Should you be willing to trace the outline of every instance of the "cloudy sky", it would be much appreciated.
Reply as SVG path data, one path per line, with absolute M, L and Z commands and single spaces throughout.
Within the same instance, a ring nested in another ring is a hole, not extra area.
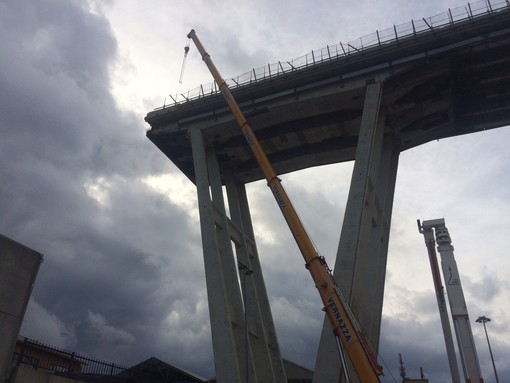
M 0 212 L 0 233 L 43 253 L 44 259 L 22 329 L 22 334 L 50 344 L 129 366 L 152 356 L 209 378 L 214 375 L 196 196 L 192 183 L 144 136 L 148 126 L 142 118 L 151 110 L 162 105 L 167 97 L 212 81 L 197 52 L 191 49 L 182 85 L 178 83 L 187 33 L 194 27 L 222 73 L 228 78 L 279 60 L 287 60 L 340 41 L 346 42 L 382 29 L 465 5 L 461 0 L 343 2 L 327 0 L 304 1 L 160 0 L 145 2 L 134 0 L 0 0 Z M 420 365 L 432 382 L 448 382 L 448 367 L 424 239 L 417 231 L 416 219 L 445 218 L 452 238 L 485 382 L 495 382 L 483 328 L 473 321 L 481 314 L 493 318 L 488 328 L 499 377 L 509 376 L 510 344 L 510 263 L 509 259 L 510 201 L 507 190 L 510 186 L 510 129 L 504 128 L 457 138 L 435 141 L 401 154 L 392 222 L 380 352 L 389 372 L 383 382 L 398 380 L 398 353 L 402 353 L 409 377 L 418 377 Z M 322 320 L 319 298 L 278 209 L 271 209 L 272 197 L 262 181 L 247 186 L 259 248 L 283 357 L 313 369 Z M 347 195 L 352 162 L 283 176 L 284 184 L 321 253 L 333 264 Z

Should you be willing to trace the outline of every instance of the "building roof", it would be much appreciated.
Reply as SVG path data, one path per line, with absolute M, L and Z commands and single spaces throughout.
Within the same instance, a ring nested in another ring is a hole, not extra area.
M 207 379 L 198 375 L 171 365 L 154 357 L 148 359 L 131 367 L 128 371 L 132 371 L 138 373 L 140 373 L 145 376 L 150 376 L 152 382 L 156 383 L 160 382 L 197 383 L 202 383 L 207 382 Z
M 288 383 L 305 383 L 312 382 L 313 376 L 313 371 L 288 360 L 283 358 L 282 360 Z M 212 378 L 211 380 L 207 381 L 207 383 L 216 383 L 216 378 Z

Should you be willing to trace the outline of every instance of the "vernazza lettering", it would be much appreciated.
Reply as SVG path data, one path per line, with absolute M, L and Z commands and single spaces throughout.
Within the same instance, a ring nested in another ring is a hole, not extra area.
M 270 187 L 282 211 L 283 210 L 284 210 L 286 206 L 285 202 L 280 193 L 276 185 L 272 184 Z
M 340 313 L 338 308 L 333 299 L 333 297 L 328 298 L 328 303 L 332 310 L 333 314 L 335 317 L 342 333 L 346 340 L 346 341 L 350 341 L 352 337 L 349 331 L 345 322 Z

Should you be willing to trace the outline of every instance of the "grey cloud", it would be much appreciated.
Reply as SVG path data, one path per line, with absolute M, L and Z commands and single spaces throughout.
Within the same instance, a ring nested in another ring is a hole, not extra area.
M 158 338 L 158 331 L 163 328 L 173 302 L 186 295 L 191 301 L 204 302 L 203 268 L 197 224 L 187 211 L 144 183 L 143 177 L 177 172 L 144 136 L 143 118 L 119 110 L 110 93 L 109 67 L 117 60 L 117 44 L 107 20 L 102 15 L 91 13 L 84 2 L 18 1 L 11 5 L 2 2 L 0 29 L 3 37 L 0 42 L 0 131 L 2 138 L 0 145 L 0 175 L 3 181 L 0 191 L 0 232 L 43 253 L 46 259 L 41 267 L 23 329 L 30 336 L 56 346 L 72 347 L 76 351 L 119 363 L 136 363 L 158 352 L 163 353 L 179 336 L 178 330 L 166 338 L 164 345 Z M 201 365 L 186 365 L 191 370 L 211 368 L 210 356 L 201 360 Z M 183 306 L 178 308 L 183 318 L 197 313 L 194 307 Z M 207 310 L 200 310 L 197 327 L 207 325 Z M 175 273 L 189 281 L 198 281 L 189 285 L 175 278 Z M 200 337 L 207 339 L 207 326 Z
M 486 275 L 479 281 L 472 281 L 471 278 L 462 277 L 462 283 L 473 297 L 477 299 L 481 304 L 488 303 L 498 299 L 499 295 L 506 286 L 508 286 L 508 283 L 499 279 L 496 274 Z
M 126 331 L 121 329 L 118 329 L 108 324 L 105 319 L 101 314 L 95 313 L 88 311 L 88 320 L 90 323 L 90 329 L 94 338 L 98 339 L 99 344 L 104 343 L 110 344 L 121 343 L 125 343 L 130 344 L 134 343 L 136 339 L 133 335 Z
M 395 318 L 384 318 L 381 333 L 382 334 L 379 352 L 386 364 L 385 369 L 388 373 L 385 381 L 389 382 L 390 373 L 398 377 L 398 353 L 402 354 L 407 369 L 408 377 L 415 378 L 419 378 L 419 367 L 422 366 L 427 377 L 430 381 L 441 382 L 447 382 L 452 380 L 448 375 L 449 368 L 441 332 L 440 327 L 440 322 L 435 320 L 429 320 L 425 322 L 417 322 Z M 408 334 L 413 334 L 411 339 Z
M 33 299 L 31 299 L 27 308 L 27 312 L 20 332 L 25 336 L 32 338 L 55 347 L 59 347 L 69 349 L 76 345 L 76 335 L 72 326 L 68 326 L 55 315 L 50 313 L 42 306 Z

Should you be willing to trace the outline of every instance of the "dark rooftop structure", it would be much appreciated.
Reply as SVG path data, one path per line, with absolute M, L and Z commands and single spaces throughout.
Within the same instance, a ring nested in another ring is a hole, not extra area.
M 134 373 L 137 375 L 144 376 L 144 382 L 152 382 L 156 383 L 160 382 L 197 383 L 204 383 L 208 380 L 195 374 L 173 366 L 154 357 L 152 357 L 130 368 L 126 373 L 129 377 L 129 373 Z

